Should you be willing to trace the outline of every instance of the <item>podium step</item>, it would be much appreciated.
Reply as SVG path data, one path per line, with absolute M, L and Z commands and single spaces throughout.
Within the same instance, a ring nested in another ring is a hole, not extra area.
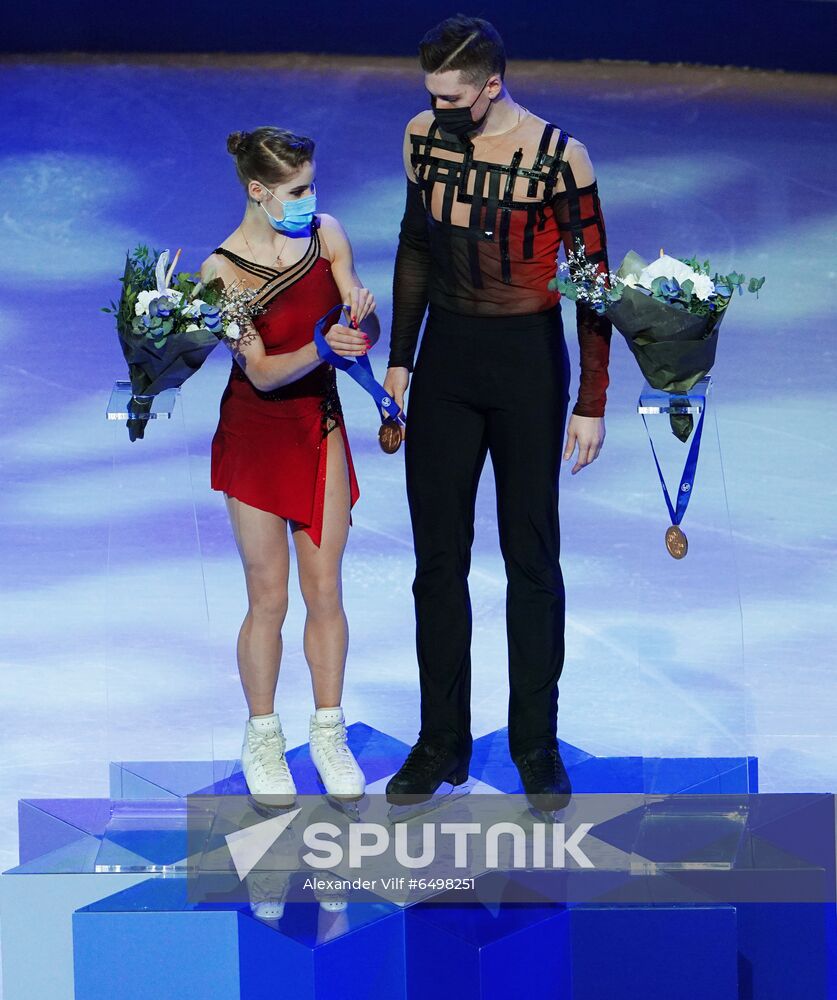
M 286 903 L 277 919 L 258 919 L 246 904 L 189 902 L 186 878 L 155 878 L 78 909 L 73 916 L 76 1000 L 171 1000 L 194 996 L 206 1000 L 274 1000 L 279 997 L 308 1000 L 337 995 L 343 1000 L 403 1000 L 405 991 L 403 911 L 398 907 L 373 898 L 341 908 L 331 906 L 328 901 Z
M 794 984 L 805 983 L 805 1000 L 826 1000 L 837 939 L 833 904 L 743 904 L 493 903 L 483 901 L 478 889 L 445 902 L 440 892 L 405 907 L 372 895 L 346 902 L 326 892 L 318 902 L 288 898 L 253 877 L 249 902 L 194 902 L 188 898 L 189 845 L 185 825 L 187 795 L 246 795 L 238 760 L 209 761 L 122 761 L 111 764 L 111 799 L 25 799 L 19 805 L 21 865 L 2 875 L 5 1000 L 29 1000 L 34 996 L 86 1000 L 166 1000 L 190 995 L 238 1000 L 284 996 L 314 1000 L 338 993 L 349 1000 L 407 1000 L 427 996 L 489 1000 L 534 994 L 547 981 L 556 1000 L 621 1000 L 636 996 L 752 1000 L 793 997 Z M 757 778 L 756 758 L 683 758 L 597 757 L 569 744 L 560 744 L 576 792 L 686 793 L 697 810 L 701 799 L 754 791 Z M 476 741 L 467 791 L 517 793 L 520 787 L 503 728 Z M 381 791 L 410 748 L 402 742 L 359 722 L 349 727 L 349 741 L 373 792 Z M 658 844 L 665 816 L 654 827 L 634 809 L 600 827 L 620 852 L 635 849 L 640 821 L 648 829 L 640 847 Z M 304 745 L 287 754 L 302 796 L 323 791 Z M 657 877 L 655 863 L 641 859 L 640 877 Z M 803 874 L 816 881 L 816 869 Z

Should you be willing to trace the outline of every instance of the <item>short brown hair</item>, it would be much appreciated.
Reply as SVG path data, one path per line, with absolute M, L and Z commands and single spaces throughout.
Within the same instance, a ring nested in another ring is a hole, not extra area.
M 237 175 L 245 188 L 252 179 L 267 185 L 275 185 L 285 182 L 304 164 L 313 159 L 315 144 L 313 140 L 274 126 L 262 126 L 250 132 L 238 131 L 230 133 L 227 139 L 227 151 L 234 156 Z
M 506 57 L 502 38 L 491 23 L 483 19 L 458 14 L 443 21 L 426 33 L 419 46 L 419 57 L 422 70 L 426 73 L 459 70 L 467 83 L 476 84 L 497 72 L 502 80 L 506 67 Z

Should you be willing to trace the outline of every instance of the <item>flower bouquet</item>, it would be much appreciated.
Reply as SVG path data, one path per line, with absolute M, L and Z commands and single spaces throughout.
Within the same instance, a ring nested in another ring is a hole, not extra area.
M 568 254 L 568 262 L 558 265 L 558 273 L 548 286 L 570 299 L 585 302 L 601 314 L 605 314 L 624 337 L 649 385 L 667 393 L 686 393 L 710 370 L 715 360 L 719 327 L 734 292 L 744 293 L 746 277 L 736 272 L 723 275 L 711 272 L 709 261 L 699 262 L 696 258 L 680 259 L 664 254 L 649 264 L 633 251 L 628 253 L 615 274 L 600 273 L 598 266 L 586 260 L 582 246 Z M 691 415 L 670 416 L 672 432 L 685 443 L 693 426 Z M 749 279 L 747 291 L 757 294 L 766 278 Z
M 143 437 L 154 395 L 168 388 L 177 388 L 197 370 L 222 338 L 232 343 L 240 339 L 243 326 L 261 309 L 251 300 L 256 293 L 240 287 L 228 289 L 217 279 L 202 285 L 195 275 L 183 272 L 173 275 L 181 251 L 169 265 L 169 250 L 158 253 L 139 245 L 126 259 L 119 304 L 113 302 L 102 310 L 115 315 L 118 337 L 128 366 L 133 396 L 129 405 L 128 433 L 132 441 Z

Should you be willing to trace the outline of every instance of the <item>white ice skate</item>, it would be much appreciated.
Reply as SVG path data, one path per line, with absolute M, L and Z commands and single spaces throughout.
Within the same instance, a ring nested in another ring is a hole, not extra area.
M 328 794 L 336 798 L 351 800 L 362 798 L 365 790 L 365 777 L 347 744 L 346 730 L 342 707 L 318 709 L 310 720 L 309 737 L 310 755 Z
M 274 713 L 269 715 L 252 717 L 247 721 L 241 755 L 242 768 L 251 796 L 257 801 L 270 806 L 284 806 L 294 804 L 296 793 L 296 788 L 285 757 L 286 742 L 278 715 Z

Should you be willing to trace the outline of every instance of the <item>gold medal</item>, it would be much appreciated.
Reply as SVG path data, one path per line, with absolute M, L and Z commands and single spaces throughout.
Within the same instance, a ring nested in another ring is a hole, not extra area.
M 677 559 L 681 559 L 687 554 L 688 548 L 688 542 L 686 536 L 678 526 L 672 525 L 667 530 L 665 536 L 665 541 L 666 547 L 671 556 Z

